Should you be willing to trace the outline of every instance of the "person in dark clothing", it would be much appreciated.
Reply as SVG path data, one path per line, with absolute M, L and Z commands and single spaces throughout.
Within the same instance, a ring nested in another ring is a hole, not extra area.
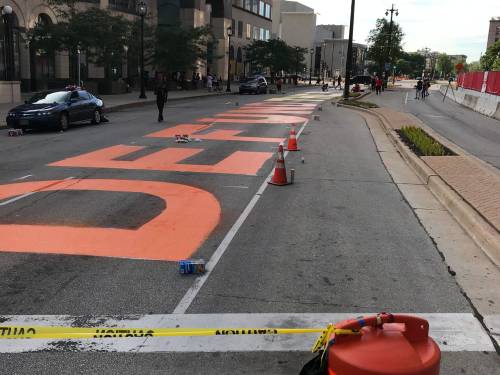
M 375 82 L 376 95 L 380 95 L 382 91 L 383 82 L 381 78 L 377 76 Z
M 164 106 L 167 101 L 168 95 L 168 83 L 165 76 L 163 74 L 159 74 L 155 89 L 156 99 L 158 110 L 158 122 L 162 122 L 164 118 L 163 117 L 163 112 Z
M 419 78 L 417 82 L 417 85 L 415 86 L 416 90 L 416 94 L 415 99 L 419 100 L 421 96 L 423 87 L 423 82 L 421 78 Z
M 341 82 L 342 84 L 342 78 L 340 74 L 339 75 L 337 79 L 337 82 L 339 89 L 342 89 Z

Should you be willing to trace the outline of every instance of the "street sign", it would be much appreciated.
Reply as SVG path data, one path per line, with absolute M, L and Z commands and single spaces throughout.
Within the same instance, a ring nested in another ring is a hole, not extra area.
M 391 69 L 391 64 L 389 63 L 385 63 L 385 70 L 387 71 Z

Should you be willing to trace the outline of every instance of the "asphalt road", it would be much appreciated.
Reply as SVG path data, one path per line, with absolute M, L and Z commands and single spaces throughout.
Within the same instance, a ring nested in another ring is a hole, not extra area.
M 175 103 L 167 107 L 167 123 L 157 124 L 153 106 L 113 113 L 108 124 L 73 128 L 66 133 L 36 132 L 17 138 L 0 137 L 0 227 L 13 229 L 23 244 L 32 241 L 40 245 L 35 249 L 13 252 L 6 248 L 4 236 L 0 240 L 0 292 L 0 317 L 10 315 L 66 315 L 91 317 L 157 314 L 171 314 L 195 282 L 195 277 L 178 275 L 176 262 L 120 256 L 128 244 L 115 237 L 102 237 L 100 231 L 86 232 L 91 227 L 101 228 L 112 234 L 139 229 L 166 209 L 175 211 L 174 231 L 156 233 L 157 238 L 148 238 L 146 242 L 181 235 L 177 244 L 197 243 L 193 257 L 210 259 L 247 205 L 257 196 L 258 201 L 234 236 L 217 264 L 185 310 L 188 314 L 269 313 L 357 313 L 383 311 L 417 313 L 472 313 L 471 307 L 443 262 L 435 246 L 402 196 L 379 158 L 370 133 L 362 118 L 353 112 L 325 104 L 319 121 L 311 121 L 304 129 L 299 141 L 302 152 L 288 154 L 287 167 L 296 169 L 295 185 L 283 187 L 270 186 L 262 193 L 257 193 L 273 168 L 273 156 L 264 160 L 255 174 L 241 174 L 260 154 L 245 154 L 225 167 L 229 173 L 160 170 L 171 167 L 164 156 L 160 162 L 151 155 L 168 147 L 183 152 L 197 147 L 205 150 L 176 163 L 203 166 L 215 164 L 237 152 L 276 153 L 277 142 L 252 142 L 204 139 L 200 142 L 176 144 L 173 138 L 152 138 L 143 136 L 180 124 L 197 124 L 196 120 L 236 109 L 235 101 L 242 105 L 270 98 L 263 96 L 223 96 Z M 269 351 L 214 353 L 142 353 L 80 352 L 69 344 L 66 351 L 19 354 L 0 354 L 0 374 L 134 374 L 138 373 L 159 374 L 296 374 L 311 355 L 305 352 Z M 177 208 L 175 194 L 166 202 L 154 194 L 134 191 L 98 191 L 84 185 L 89 181 L 119 180 L 132 186 L 137 180 L 187 185 L 210 193 L 220 205 L 220 214 L 213 206 L 192 207 L 201 191 L 186 192 L 189 199 Z M 500 362 L 495 352 L 443 352 L 442 374 L 498 374 Z M 118 145 L 147 147 L 115 158 L 127 164 L 146 157 L 144 169 L 109 167 L 96 156 L 85 156 L 83 160 L 93 166 L 82 167 L 72 158 Z M 215 129 L 244 131 L 240 136 L 283 138 L 288 135 L 290 124 L 281 119 L 279 123 L 216 123 Z M 59 181 L 49 189 L 45 186 L 24 197 L 16 184 L 2 199 L 3 185 L 35 181 Z M 13 225 L 38 226 L 48 231 L 52 228 L 75 228 L 73 232 L 55 232 L 54 238 L 45 238 L 41 232 L 23 232 Z M 74 237 L 84 242 L 95 240 L 93 255 L 66 255 L 78 247 Z M 205 239 L 198 241 L 189 237 L 215 217 L 216 224 Z M 121 245 L 112 256 L 101 256 L 102 238 Z M 178 249 L 175 244 L 155 254 L 165 257 Z M 57 251 L 46 250 L 52 242 L 59 244 Z M 66 159 L 66 166 L 48 166 Z M 194 213 L 186 219 L 184 212 Z
M 411 113 L 440 134 L 472 154 L 495 167 L 500 169 L 500 121 L 485 116 L 458 104 L 448 99 L 443 102 L 443 96 L 439 91 L 431 90 L 430 95 L 426 100 L 415 100 L 414 89 L 402 90 L 386 91 L 379 96 L 370 93 L 366 100 L 404 112 Z M 408 99 L 405 105 L 406 94 L 408 93 Z

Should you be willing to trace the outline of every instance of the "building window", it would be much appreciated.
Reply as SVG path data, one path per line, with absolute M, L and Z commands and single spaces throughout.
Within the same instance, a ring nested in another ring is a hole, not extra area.
M 254 40 L 258 40 L 259 38 L 259 28 L 255 26 L 253 28 L 253 38 Z
M 261 16 L 265 16 L 265 5 L 264 1 L 260 0 L 259 3 L 259 13 L 257 13 Z
M 242 21 L 238 21 L 238 37 L 241 38 L 243 37 L 243 23 Z
M 252 0 L 244 0 L 244 8 L 249 11 L 251 11 L 252 7 Z
M 252 9 L 253 13 L 258 14 L 258 10 L 259 0 L 252 0 Z
M 270 30 L 266 29 L 265 32 L 265 39 L 267 42 L 270 38 Z
M 271 5 L 266 3 L 265 6 L 265 17 L 269 19 L 271 19 Z
M 265 40 L 265 29 L 261 28 L 260 29 L 260 40 Z
M 246 26 L 246 37 L 247 39 L 251 39 L 251 26 L 252 25 L 248 24 Z
M 136 14 L 136 2 L 132 0 L 109 0 L 109 8 L 112 9 L 124 12 L 132 13 Z

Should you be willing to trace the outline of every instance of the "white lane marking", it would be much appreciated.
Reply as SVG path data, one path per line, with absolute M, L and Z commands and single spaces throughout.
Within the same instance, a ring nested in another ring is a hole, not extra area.
M 405 98 L 405 106 L 408 102 L 408 98 L 409 94 L 407 91 Z
M 308 314 L 270 313 L 266 314 L 180 314 L 158 315 L 136 315 L 127 317 L 95 316 L 85 320 L 79 316 L 51 315 L 24 315 L 3 316 L 1 325 L 78 326 L 85 322 L 84 326 L 128 328 L 166 328 L 170 327 L 189 328 L 319 328 L 361 315 L 360 313 L 314 313 Z M 253 352 L 257 351 L 304 352 L 309 351 L 317 338 L 318 334 L 306 334 L 302 335 L 252 336 L 173 337 L 149 338 L 146 343 L 143 338 L 121 339 L 71 339 L 71 350 L 84 352 L 88 351 L 125 352 Z M 488 335 L 474 316 L 469 313 L 412 313 L 429 321 L 430 327 L 430 335 L 444 352 L 477 351 L 494 352 L 494 348 Z M 61 345 L 62 340 L 33 339 L 27 340 L 0 340 L 0 353 L 16 353 L 45 350 L 58 351 L 66 351 L 66 345 Z
M 246 186 L 225 186 L 223 187 L 228 188 L 243 189 L 247 189 L 250 187 Z
M 237 220 L 233 225 L 209 260 L 206 265 L 206 272 L 202 275 L 196 278 L 194 282 L 174 309 L 173 314 L 184 314 L 187 310 L 220 260 L 235 236 L 253 209 L 268 186 L 268 180 L 272 178 L 274 171 L 273 169 L 266 178 L 256 193 L 252 198 Z M 309 121 L 306 121 L 302 126 L 296 136 L 298 138 Z M 285 151 L 284 157 L 288 156 L 288 151 Z
M 39 191 L 33 191 L 35 192 L 24 193 L 26 194 L 21 195 L 0 203 L 0 206 L 4 206 L 15 202 L 30 196 L 38 192 Z M 76 177 L 71 176 L 64 179 L 62 180 L 65 181 L 66 181 L 74 179 Z
M 16 197 L 8 200 L 1 203 L 0 202 L 0 206 L 4 206 L 15 202 L 25 198 L 34 194 L 36 193 L 34 192 L 30 192 Z
M 34 175 L 29 174 L 18 178 L 16 178 L 11 181 L 18 181 L 26 179 L 33 176 Z

